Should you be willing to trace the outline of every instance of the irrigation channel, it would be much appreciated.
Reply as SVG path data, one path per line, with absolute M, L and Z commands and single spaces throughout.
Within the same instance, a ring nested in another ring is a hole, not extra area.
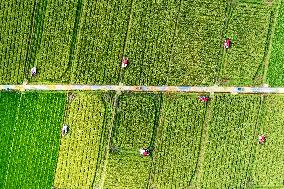
M 221 93 L 242 94 L 284 94 L 284 87 L 265 87 L 267 86 L 261 87 L 233 87 L 211 86 L 136 86 L 114 85 L 78 85 L 58 84 L 42 85 L 36 84 L 32 85 L 28 84 L 24 84 L 20 85 L 0 85 L 0 91 L 23 91 L 21 92 L 28 91 L 96 91 L 100 90 L 105 91 L 119 91 L 123 92 L 123 91 L 146 92 L 175 92 L 198 93 Z

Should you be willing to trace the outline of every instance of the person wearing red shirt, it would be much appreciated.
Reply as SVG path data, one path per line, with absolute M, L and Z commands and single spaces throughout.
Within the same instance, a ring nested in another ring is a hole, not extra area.
M 224 42 L 224 48 L 227 49 L 231 47 L 231 41 L 228 37 Z
M 199 96 L 198 99 L 200 102 L 208 102 L 209 101 L 209 97 L 205 96 Z
M 121 66 L 122 68 L 126 68 L 127 67 L 129 62 L 127 57 L 123 57 Z
M 259 143 L 260 144 L 264 144 L 264 143 L 266 139 L 264 134 L 263 134 L 259 136 L 258 135 Z
M 140 154 L 141 155 L 145 157 L 150 155 L 150 151 L 148 149 L 144 148 L 143 148 L 139 150 Z

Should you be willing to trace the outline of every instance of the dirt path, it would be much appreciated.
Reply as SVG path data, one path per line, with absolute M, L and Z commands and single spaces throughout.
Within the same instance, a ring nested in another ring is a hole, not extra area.
M 45 85 L 32 85 L 25 84 L 21 85 L 0 85 L 0 91 L 95 91 L 99 90 L 106 91 L 119 91 L 123 92 L 123 91 L 146 92 L 175 92 L 198 93 L 221 93 L 242 94 L 284 94 L 284 87 L 233 87 L 211 86 L 207 86 L 209 87 L 203 86 L 126 86 L 122 84 L 120 85 L 63 85 L 59 84 Z

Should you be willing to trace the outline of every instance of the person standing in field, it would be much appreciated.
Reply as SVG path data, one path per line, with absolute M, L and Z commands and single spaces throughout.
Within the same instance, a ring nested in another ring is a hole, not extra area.
M 264 144 L 264 143 L 266 139 L 264 134 L 263 134 L 259 136 L 258 135 L 259 144 Z
M 126 68 L 128 66 L 129 62 L 127 57 L 123 57 L 121 66 L 122 68 Z
M 209 97 L 207 96 L 199 96 L 198 99 L 200 102 L 208 102 L 209 101 Z
M 33 67 L 31 70 L 31 74 L 32 78 L 34 75 L 35 77 L 37 72 L 36 68 L 37 67 Z
M 69 132 L 69 128 L 65 123 L 62 128 L 62 137 L 63 137 Z
M 141 155 L 145 157 L 150 155 L 150 151 L 146 148 L 142 148 L 139 150 L 140 154 Z
M 230 38 L 227 38 L 224 42 L 224 47 L 225 49 L 229 49 L 231 46 L 231 42 Z

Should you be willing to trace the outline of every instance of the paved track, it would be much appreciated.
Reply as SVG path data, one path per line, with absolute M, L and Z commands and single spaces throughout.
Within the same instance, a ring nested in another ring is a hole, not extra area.
M 64 85 L 59 84 L 51 85 L 28 85 L 22 84 L 24 85 L 0 85 L 0 90 L 7 91 L 11 90 L 22 91 L 95 91 L 99 90 L 106 91 L 126 91 L 149 92 L 176 92 L 199 93 L 230 93 L 234 94 L 243 93 L 252 94 L 250 93 L 257 94 L 284 94 L 284 88 L 260 87 L 231 87 L 209 86 L 210 87 L 202 86 L 135 86 L 113 85 Z

